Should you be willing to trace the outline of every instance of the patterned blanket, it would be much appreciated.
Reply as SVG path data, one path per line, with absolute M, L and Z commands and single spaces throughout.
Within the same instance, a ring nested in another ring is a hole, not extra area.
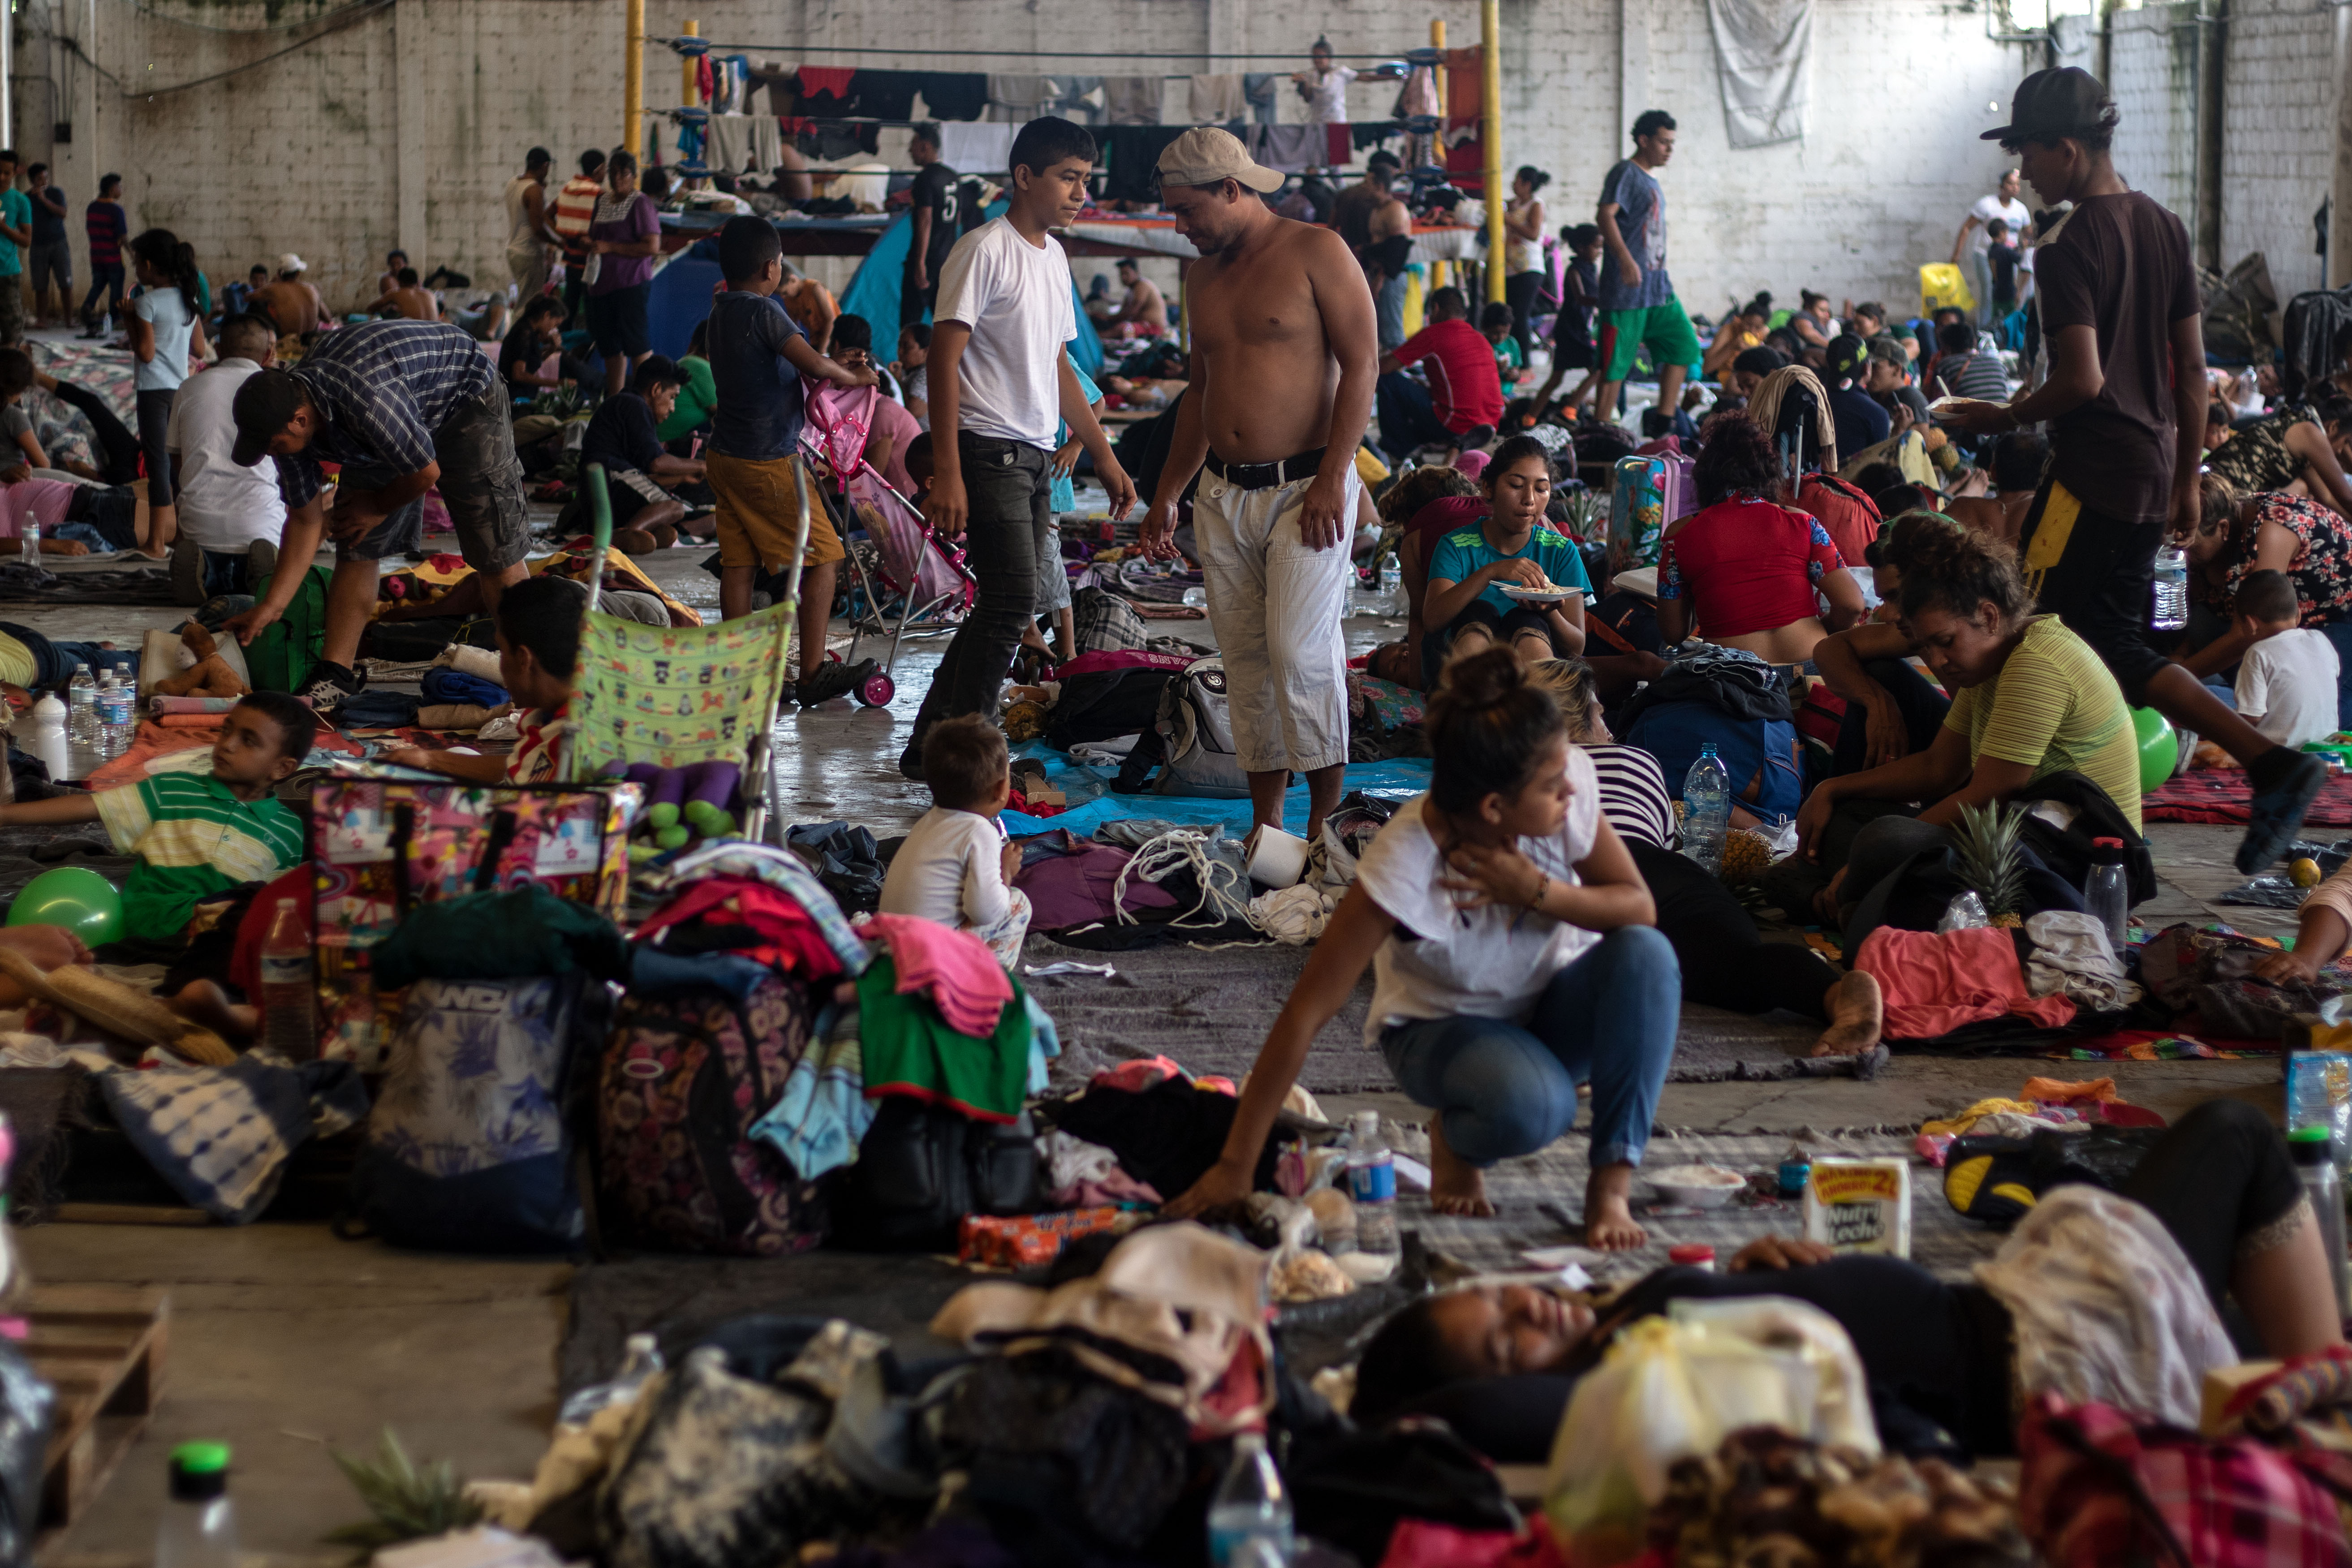
M 2143 820 L 2240 825 L 2249 822 L 2252 786 L 2242 770 L 2196 768 L 2142 796 Z M 2310 826 L 2352 826 L 2352 774 L 2330 778 L 2316 795 L 2305 819 Z

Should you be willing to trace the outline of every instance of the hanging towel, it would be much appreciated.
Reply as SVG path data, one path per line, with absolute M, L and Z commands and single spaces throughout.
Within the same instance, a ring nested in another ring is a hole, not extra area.
M 1107 94 L 1100 76 L 1055 77 L 1056 91 L 1055 112 L 1081 124 L 1098 125 L 1106 122 Z
M 1034 1028 L 1021 988 L 1007 977 L 1014 994 L 989 1035 L 976 1037 L 959 1033 L 943 1020 L 929 996 L 900 993 L 891 956 L 880 956 L 857 982 L 865 1095 L 894 1094 L 949 1106 L 978 1121 L 1009 1124 L 1019 1117 L 1024 1105 Z
M 927 116 L 933 120 L 951 121 L 976 121 L 985 114 L 988 99 L 988 79 L 985 74 L 973 72 L 920 72 L 915 73 Z
M 747 112 L 753 111 L 760 103 L 759 92 L 763 87 L 766 90 L 765 108 L 767 113 L 777 116 L 789 116 L 797 112 L 797 74 L 793 68 L 776 62 L 766 62 L 751 69 L 746 106 Z
M 1161 122 L 1162 79 L 1158 76 L 1109 76 L 1101 79 L 1106 100 L 1106 119 L 1110 125 L 1155 125 Z
M 1150 203 L 1158 198 L 1157 169 L 1160 154 L 1187 129 L 1182 127 L 1150 125 L 1107 127 L 1099 139 L 1108 155 L 1109 169 L 1104 194 L 1109 199 Z
M 1243 78 L 1244 98 L 1254 112 L 1255 121 L 1263 126 L 1276 123 L 1277 110 L 1276 84 L 1280 78 L 1279 73 L 1254 72 L 1244 74 Z
M 1322 162 L 1328 150 L 1328 139 L 1323 127 L 1261 123 L 1252 128 L 1251 146 L 1255 162 L 1285 174 L 1296 174 Z
M 1018 127 L 1009 123 L 951 121 L 941 124 L 942 144 L 940 149 L 942 161 L 961 174 L 1003 174 L 1008 171 L 1010 150 Z
M 1015 994 L 1011 977 L 978 936 L 915 916 L 878 914 L 866 921 L 862 931 L 887 943 L 896 961 L 898 989 L 903 993 L 929 991 L 942 1018 L 953 1028 L 975 1037 L 984 1037 L 996 1028 L 1000 1013 Z
M 1806 127 L 1813 29 L 1814 0 L 1707 0 L 1709 24 L 1717 47 L 1719 79 L 1729 142 L 1733 147 L 1756 147 L 1802 140 Z
M 777 166 L 778 122 L 772 116 L 730 114 L 711 116 L 709 121 L 704 160 L 710 170 L 740 174 L 748 168 L 764 174 Z
M 907 121 L 912 118 L 913 100 L 922 79 L 921 74 L 910 71 L 860 69 L 856 82 L 860 115 L 887 121 Z
M 1242 75 L 1233 73 L 1195 75 L 1190 78 L 1190 119 L 1196 122 L 1223 124 L 1247 118 L 1249 102 Z
M 992 120 L 1016 125 L 1038 117 L 1055 91 L 1053 79 L 1043 76 L 989 72 L 986 89 Z
M 1328 123 L 1323 128 L 1326 134 L 1326 156 L 1323 161 L 1326 167 L 1339 168 L 1347 166 L 1352 160 L 1354 145 L 1349 123 Z

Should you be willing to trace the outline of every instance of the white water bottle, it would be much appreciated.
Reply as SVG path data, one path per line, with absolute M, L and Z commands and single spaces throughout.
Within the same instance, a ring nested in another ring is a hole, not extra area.
M 156 1568 L 236 1568 L 238 1561 L 234 1509 L 226 1487 L 231 1450 L 220 1443 L 198 1442 L 180 1445 L 170 1455 L 169 1499 L 159 1524 L 154 1558 Z
M 1686 773 L 1683 795 L 1685 810 L 1682 826 L 1683 853 L 1714 874 L 1720 874 L 1723 848 L 1729 823 L 1730 799 L 1727 773 L 1718 757 L 1715 742 L 1703 742 L 1701 752 Z
M 1285 1482 L 1265 1447 L 1263 1435 L 1248 1431 L 1234 1436 L 1233 1459 L 1211 1502 L 1207 1521 L 1212 1568 L 1241 1568 L 1252 1560 L 1246 1549 L 1267 1548 L 1276 1563 L 1288 1563 L 1296 1550 L 1294 1514 Z M 1257 1551 L 1255 1560 L 1264 1563 L 1268 1552 Z
M 1346 1166 L 1349 1194 L 1356 1208 L 1358 1249 L 1369 1254 L 1395 1255 L 1401 1247 L 1396 1214 L 1396 1183 L 1392 1153 L 1380 1131 L 1378 1111 L 1363 1110 L 1350 1116 L 1350 1142 Z
M 2157 552 L 2153 569 L 2151 629 L 2177 632 L 2187 627 L 2189 612 L 2188 565 L 2185 553 L 2178 548 L 2167 547 Z

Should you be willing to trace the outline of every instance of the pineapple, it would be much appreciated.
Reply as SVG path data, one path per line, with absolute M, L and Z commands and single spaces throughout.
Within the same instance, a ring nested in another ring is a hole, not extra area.
M 357 1552 L 354 1563 L 364 1563 L 382 1547 L 438 1535 L 472 1525 L 481 1519 L 482 1508 L 466 1496 L 464 1485 L 448 1460 L 417 1467 L 389 1426 L 381 1433 L 378 1457 L 373 1463 L 355 1459 L 332 1449 L 328 1450 L 371 1512 L 371 1519 L 332 1531 L 323 1539 L 330 1543 L 351 1547 Z
M 1725 883 L 1735 886 L 1756 879 L 1771 867 L 1773 860 L 1769 841 L 1760 834 L 1749 829 L 1735 829 L 1727 833 L 1722 852 L 1721 879 Z
M 2019 841 L 2026 809 L 2021 805 L 2001 804 L 1988 807 L 1962 806 L 1960 822 L 1954 830 L 1960 876 L 1979 895 L 1993 926 L 2011 930 L 2023 924 L 2018 907 L 2021 898 L 2022 868 L 2018 857 Z

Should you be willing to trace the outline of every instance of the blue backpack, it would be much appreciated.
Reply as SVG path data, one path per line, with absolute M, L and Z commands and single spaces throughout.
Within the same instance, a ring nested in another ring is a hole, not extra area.
M 1735 803 L 1770 824 L 1779 816 L 1795 817 L 1805 794 L 1797 731 L 1790 720 L 1736 718 L 1710 701 L 1682 700 L 1650 703 L 1643 707 L 1621 740 L 1652 752 L 1659 761 L 1669 790 L 1680 797 L 1682 782 L 1706 742 L 1713 742 L 1728 776 Z

